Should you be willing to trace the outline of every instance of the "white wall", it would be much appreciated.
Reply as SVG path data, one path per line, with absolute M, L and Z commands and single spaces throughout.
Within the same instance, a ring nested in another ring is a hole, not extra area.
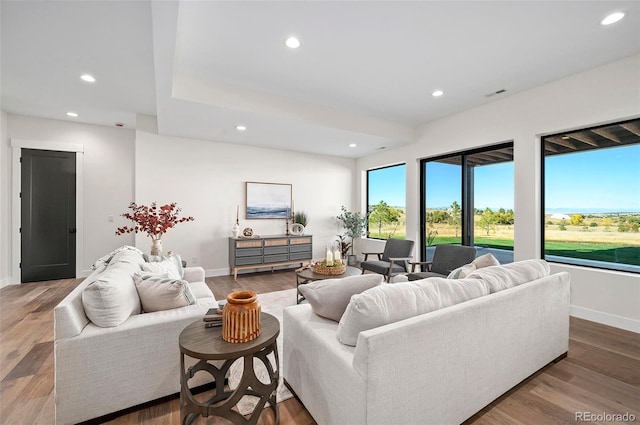
M 4 111 L 0 111 L 0 288 L 11 283 L 11 265 L 10 261 L 11 257 L 11 206 L 10 202 L 11 194 L 11 152 L 9 140 L 7 132 L 7 115 Z
M 139 130 L 136 136 L 136 201 L 145 204 L 155 201 L 162 204 L 176 201 L 184 214 L 193 216 L 196 221 L 179 224 L 162 237 L 164 251 L 172 250 L 180 254 L 190 265 L 196 263 L 204 267 L 208 276 L 228 274 L 228 241 L 236 215 L 236 207 L 240 206 L 240 228 L 251 227 L 258 235 L 285 234 L 285 220 L 245 220 L 245 181 L 292 184 L 295 209 L 307 212 L 310 218 L 306 233 L 313 235 L 314 257 L 322 257 L 325 245 L 334 242 L 339 231 L 335 218 L 339 214 L 341 205 L 351 206 L 355 160 L 199 140 L 162 136 Z M 138 235 L 137 244 L 144 252 L 149 249 L 150 241 L 147 237 Z
M 541 250 L 539 213 L 541 209 L 540 135 L 640 116 L 640 56 L 635 56 L 498 100 L 485 105 L 423 125 L 420 130 L 420 140 L 414 144 L 357 160 L 357 176 L 362 179 L 365 170 L 392 163 L 407 162 L 407 236 L 419 241 L 419 159 L 511 140 L 514 140 L 515 206 L 515 259 L 540 258 Z M 571 266 L 555 265 L 553 271 L 566 270 L 572 273 L 572 314 L 592 320 L 640 332 L 640 277 L 636 274 L 611 272 Z M 379 241 L 365 241 L 361 246 L 372 249 L 379 245 Z M 364 197 L 362 181 L 355 183 L 360 190 L 355 196 Z
M 134 198 L 133 190 L 134 182 L 134 130 L 85 124 L 8 114 L 8 138 L 43 142 L 44 145 L 58 143 L 79 144 L 84 146 L 82 157 L 83 187 L 78 188 L 79 199 L 83 199 L 83 223 L 77 223 L 83 232 L 83 238 L 77 248 L 83 251 L 82 275 L 89 274 L 93 261 L 119 246 L 135 243 L 132 235 L 115 236 L 115 227 L 126 222 L 119 216 Z M 6 177 L 3 169 L 3 185 L 7 180 L 11 185 L 11 177 Z M 108 216 L 114 216 L 114 222 L 108 222 Z M 9 199 L 10 205 L 17 200 Z M 20 247 L 11 247 L 14 251 Z M 11 227 L 6 233 L 11 234 Z M 1 233 L 5 234 L 4 226 Z

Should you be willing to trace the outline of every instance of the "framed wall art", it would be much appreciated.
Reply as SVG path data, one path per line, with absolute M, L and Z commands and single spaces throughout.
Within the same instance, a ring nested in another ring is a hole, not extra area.
M 284 219 L 291 214 L 292 198 L 292 184 L 271 183 L 246 182 L 246 219 Z

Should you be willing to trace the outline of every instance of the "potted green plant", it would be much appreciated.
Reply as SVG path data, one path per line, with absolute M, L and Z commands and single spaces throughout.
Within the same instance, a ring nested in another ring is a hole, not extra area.
M 345 230 L 344 235 L 339 235 L 341 243 L 341 248 L 345 247 L 345 240 L 346 236 L 352 240 L 347 244 L 346 250 L 351 249 L 351 253 L 348 257 L 348 264 L 352 265 L 356 263 L 356 257 L 353 253 L 353 248 L 354 240 L 362 236 L 365 232 L 367 228 L 367 224 L 368 220 L 366 215 L 363 215 L 359 212 L 349 212 L 343 205 L 341 208 L 342 213 L 337 218 L 342 224 Z
M 300 224 L 305 227 L 307 226 L 309 219 L 307 214 L 303 211 L 296 211 L 294 217 L 294 223 L 296 223 Z

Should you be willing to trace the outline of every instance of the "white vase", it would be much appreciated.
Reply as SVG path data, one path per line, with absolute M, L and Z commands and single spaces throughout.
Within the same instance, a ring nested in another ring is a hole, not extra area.
M 162 254 L 162 240 L 160 239 L 152 239 L 151 250 L 150 254 L 152 255 L 161 256 Z
M 232 228 L 232 237 L 234 238 L 238 238 L 240 234 L 240 230 L 239 225 L 237 222 Z

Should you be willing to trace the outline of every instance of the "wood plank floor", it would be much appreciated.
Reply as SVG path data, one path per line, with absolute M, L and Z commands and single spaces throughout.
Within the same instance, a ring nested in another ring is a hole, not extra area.
M 627 412 L 635 416 L 635 421 L 640 423 L 640 335 L 572 317 L 570 328 L 570 347 L 568 357 L 557 363 L 548 366 L 523 382 L 468 420 L 464 424 L 576 424 L 576 412 L 622 414 Z M 53 307 L 71 291 L 81 280 L 60 280 L 11 286 L 0 289 L 0 424 L 50 424 L 54 423 Z M 262 293 L 295 287 L 295 275 L 291 270 L 240 275 L 237 282 L 227 276 L 206 279 L 217 299 L 222 299 L 231 291 L 249 289 Z M 126 413 L 107 422 L 111 424 L 179 424 L 179 404 L 177 398 Z M 316 424 L 313 419 L 301 404 L 293 398 L 279 404 L 282 425 L 298 425 Z M 195 424 L 223 424 L 227 422 L 214 418 L 199 418 Z M 262 415 L 258 424 L 267 425 L 274 423 L 271 412 Z M 610 420 L 590 423 L 612 423 Z

